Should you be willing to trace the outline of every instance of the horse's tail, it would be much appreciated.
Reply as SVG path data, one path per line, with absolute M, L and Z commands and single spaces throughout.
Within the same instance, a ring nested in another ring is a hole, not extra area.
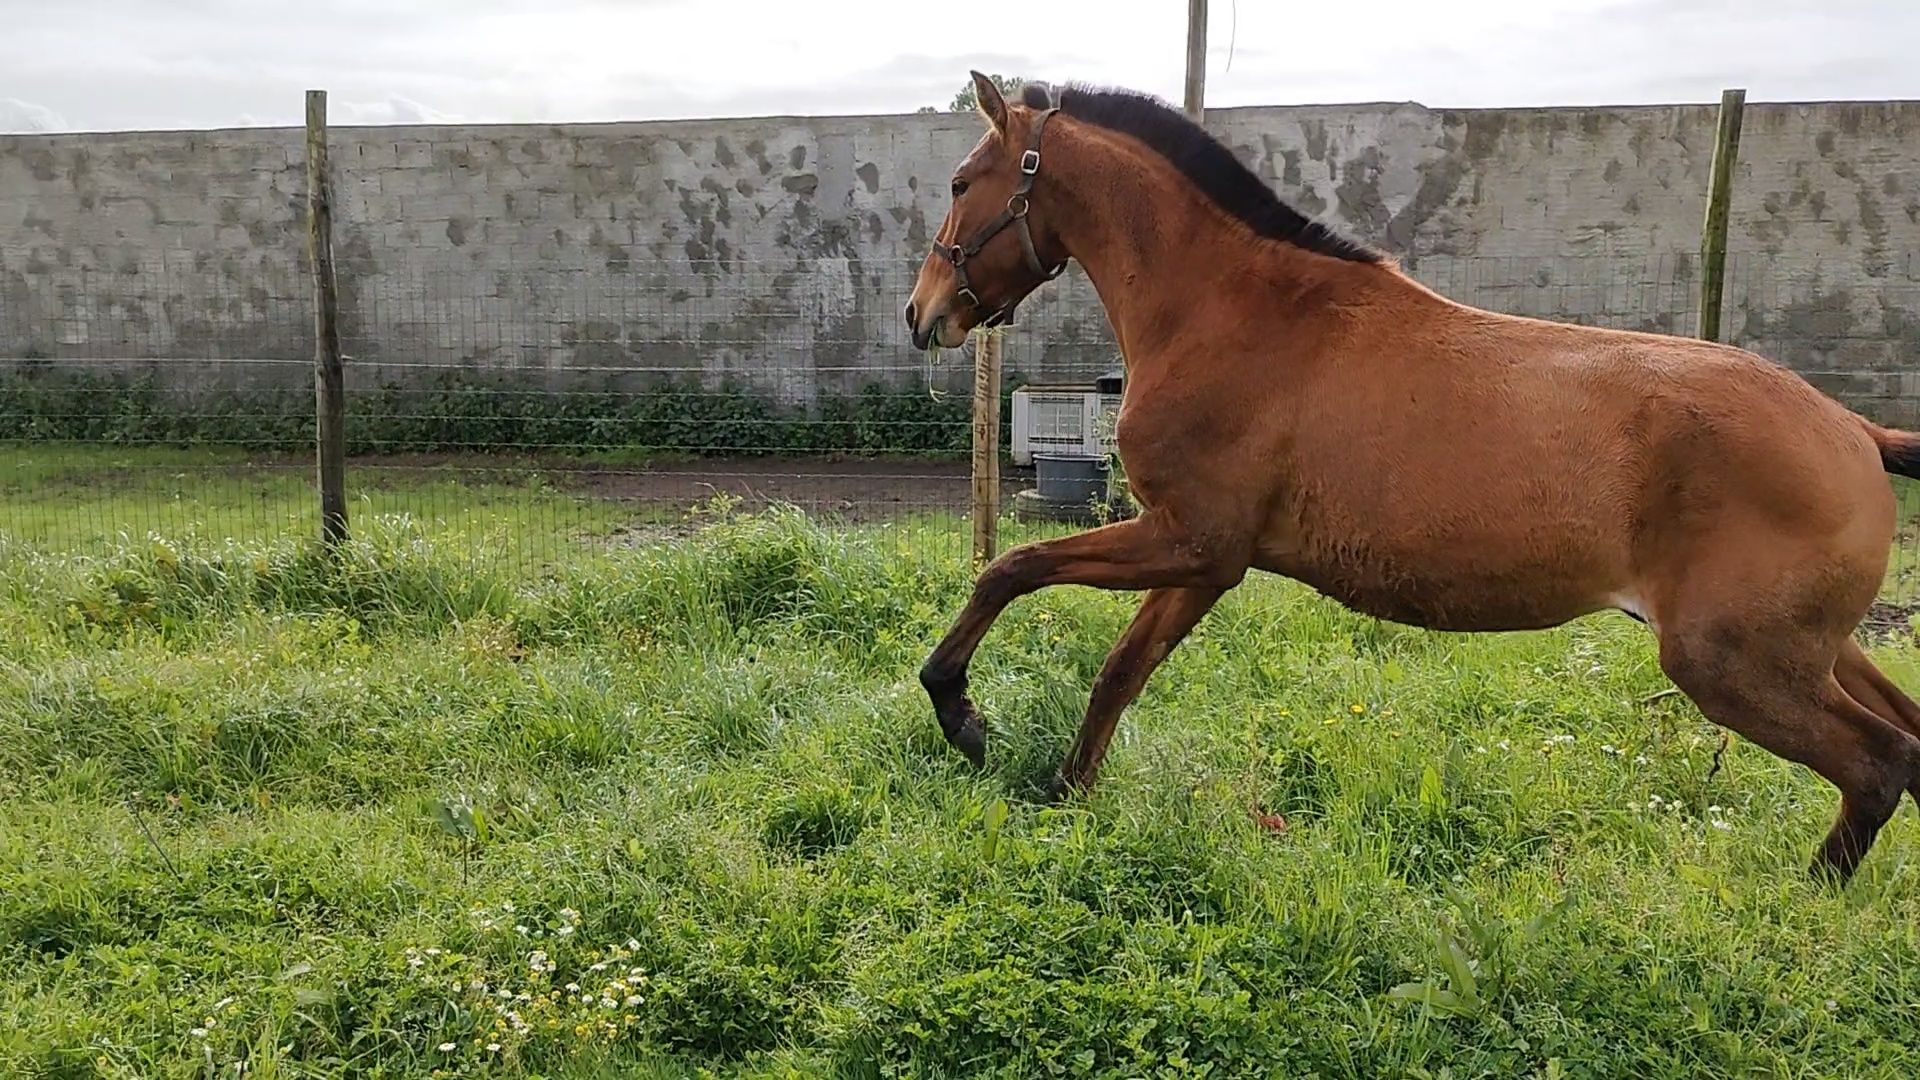
M 1912 478 L 1920 478 L 1920 433 L 1897 430 L 1869 424 L 1868 429 L 1879 449 L 1885 471 L 1897 475 Z

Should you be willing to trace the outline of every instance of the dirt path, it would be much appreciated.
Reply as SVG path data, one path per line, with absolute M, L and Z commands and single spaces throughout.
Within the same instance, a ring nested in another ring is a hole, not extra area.
M 811 512 L 831 513 L 854 519 L 884 519 L 911 512 L 942 509 L 964 510 L 970 503 L 970 470 L 967 462 L 903 459 L 719 458 L 630 465 L 531 459 L 496 461 L 469 455 L 410 454 L 355 457 L 348 462 L 349 474 L 362 483 L 397 484 L 453 480 L 506 483 L 524 482 L 533 475 L 561 489 L 585 496 L 625 502 L 685 507 L 725 493 L 751 504 L 788 503 Z M 1002 474 L 1003 503 L 1030 482 L 1016 470 Z

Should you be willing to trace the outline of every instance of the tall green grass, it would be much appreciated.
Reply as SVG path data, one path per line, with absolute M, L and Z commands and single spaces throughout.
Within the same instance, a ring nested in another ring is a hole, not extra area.
M 72 553 L 16 541 L 0 553 L 0 962 L 0 1075 L 27 1077 L 780 1076 L 1911 1077 L 1920 1067 L 1920 830 L 1906 805 L 1848 890 L 1823 889 L 1802 871 L 1835 806 L 1824 783 L 1736 739 L 1716 761 L 1720 734 L 1679 698 L 1645 699 L 1665 686 L 1643 630 L 1611 616 L 1529 635 L 1441 636 L 1369 621 L 1271 578 L 1236 589 L 1169 660 L 1126 716 L 1092 799 L 1054 807 L 1032 801 L 1077 726 L 1089 683 L 1138 598 L 1067 587 L 1016 604 L 982 648 L 973 687 L 990 725 L 989 768 L 976 774 L 943 744 L 913 674 L 970 587 L 961 529 L 825 531 L 795 513 L 718 513 L 671 545 L 584 545 L 552 566 L 526 571 L 478 556 L 469 538 L 402 515 L 363 517 L 345 550 L 134 533 Z M 1874 651 L 1896 680 L 1920 689 L 1920 653 L 1884 640 Z

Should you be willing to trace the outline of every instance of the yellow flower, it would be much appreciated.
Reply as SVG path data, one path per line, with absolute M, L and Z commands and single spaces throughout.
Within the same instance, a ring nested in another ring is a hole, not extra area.
M 1352 712 L 1357 715 L 1365 713 L 1365 706 L 1362 704 L 1356 703 L 1350 706 Z

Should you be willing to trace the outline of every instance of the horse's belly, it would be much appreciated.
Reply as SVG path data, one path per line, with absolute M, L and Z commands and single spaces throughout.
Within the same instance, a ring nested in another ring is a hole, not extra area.
M 1607 607 L 1605 585 L 1591 569 L 1563 564 L 1551 558 L 1490 561 L 1485 559 L 1432 557 L 1416 562 L 1376 553 L 1360 558 L 1314 558 L 1280 553 L 1255 563 L 1260 569 L 1298 580 L 1355 611 L 1402 624 L 1449 631 L 1502 631 L 1544 629 Z

